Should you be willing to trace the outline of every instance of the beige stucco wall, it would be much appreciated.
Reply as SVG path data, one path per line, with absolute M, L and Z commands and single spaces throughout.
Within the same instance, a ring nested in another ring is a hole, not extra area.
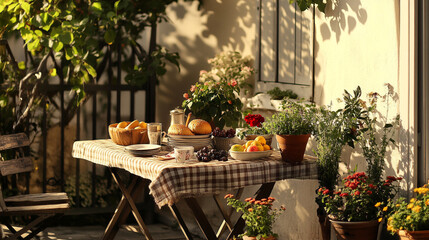
M 360 85 L 364 95 L 372 91 L 384 92 L 384 83 L 390 83 L 397 91 L 399 86 L 404 84 L 399 77 L 400 28 L 400 16 L 399 0 L 374 1 L 370 0 L 332 0 L 326 10 L 326 15 L 316 11 L 315 86 L 315 100 L 317 104 L 337 104 L 336 99 L 342 96 L 344 89 L 351 91 Z M 256 35 L 257 31 L 256 1 L 234 0 L 205 0 L 200 11 L 197 2 L 173 4 L 167 11 L 171 23 L 160 25 L 158 39 L 160 44 L 167 46 L 170 50 L 177 51 L 181 54 L 181 73 L 174 69 L 162 78 L 158 91 L 157 108 L 157 120 L 162 121 L 168 126 L 169 120 L 168 110 L 180 105 L 183 99 L 182 95 L 197 79 L 200 70 L 208 68 L 207 59 L 224 50 L 239 50 L 245 55 L 256 55 Z M 316 205 L 314 201 L 314 190 L 318 185 L 316 180 L 288 180 L 277 183 L 272 195 L 286 205 L 287 211 L 275 225 L 275 231 L 280 235 L 279 239 L 309 240 L 318 239 L 320 234 L 316 217 Z M 412 181 L 414 175 L 411 167 L 413 159 L 404 159 L 397 148 L 388 151 L 387 173 L 406 177 Z M 345 164 L 341 165 L 344 171 L 357 165 L 359 170 L 364 170 L 366 166 L 358 151 L 346 150 L 343 157 Z M 389 106 L 391 116 L 398 112 L 400 101 Z M 399 144 L 401 148 L 408 143 L 400 140 Z M 403 184 L 404 189 L 413 185 Z M 212 216 L 213 211 L 205 209 Z

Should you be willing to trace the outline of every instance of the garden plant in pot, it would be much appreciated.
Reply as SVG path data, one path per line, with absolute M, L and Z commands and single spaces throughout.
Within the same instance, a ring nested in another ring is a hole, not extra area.
M 260 136 L 264 137 L 265 140 L 267 145 L 271 146 L 271 145 L 273 134 L 268 134 L 267 130 L 262 126 L 262 124 L 265 120 L 265 118 L 260 114 L 252 114 L 250 113 L 246 115 L 244 119 L 248 127 L 242 131 L 236 134 L 241 139 L 249 140 L 253 140 Z
M 281 154 L 283 160 L 293 163 L 298 163 L 302 161 L 308 140 L 313 130 L 313 120 L 314 110 L 312 105 L 304 105 L 287 99 L 283 104 L 283 111 L 272 115 L 268 120 L 263 123 L 263 127 L 271 134 L 276 134 L 276 139 L 278 142 Z
M 238 212 L 242 213 L 242 217 L 245 222 L 245 232 L 239 236 L 243 238 L 243 240 L 276 240 L 277 234 L 273 233 L 272 228 L 277 216 L 286 209 L 282 206 L 278 209 L 273 207 L 274 198 L 270 197 L 259 200 L 252 198 L 247 198 L 244 202 L 237 199 L 231 194 L 227 194 L 225 197 L 228 205 L 233 207 Z
M 391 209 L 387 222 L 387 229 L 393 234 L 398 234 L 401 240 L 420 240 L 429 239 L 429 185 L 425 184 L 424 186 L 414 189 L 414 191 L 417 195 L 408 201 L 402 197 L 388 205 Z
M 346 143 L 353 148 L 356 138 L 357 130 L 359 126 L 358 118 L 362 115 L 362 109 L 360 106 L 361 89 L 358 87 L 352 96 L 349 92 L 345 91 L 343 98 L 347 103 L 344 107 L 334 111 L 330 109 L 332 107 L 321 107 L 315 110 L 315 115 L 314 134 L 316 142 L 316 146 L 314 152 L 317 159 L 319 188 L 332 189 L 337 185 L 339 177 L 338 169 L 342 151 Z M 323 240 L 330 240 L 330 222 L 324 209 L 324 205 L 320 195 L 315 198 L 318 205 L 317 213 L 321 227 Z
M 360 240 L 364 235 L 366 240 L 377 240 L 379 225 L 383 217 L 389 211 L 388 203 L 396 194 L 399 189 L 392 183 L 402 179 L 390 176 L 384 181 L 375 182 L 371 183 L 367 175 L 363 172 L 357 172 L 344 178 L 342 187 L 334 191 L 324 188 L 318 189 L 318 194 L 325 207 L 327 213 L 336 232 L 337 238 L 341 240 Z

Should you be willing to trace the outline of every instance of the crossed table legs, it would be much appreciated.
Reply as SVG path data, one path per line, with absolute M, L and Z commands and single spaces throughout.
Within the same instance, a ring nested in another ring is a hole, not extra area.
M 118 173 L 118 168 L 109 168 L 115 181 L 118 185 L 123 195 L 103 235 L 102 240 L 113 240 L 120 227 L 123 223 L 124 224 L 131 211 L 141 231 L 147 240 L 153 240 L 136 206 L 134 201 L 142 192 L 144 188 L 150 181 L 132 174 L 131 175 L 131 180 L 128 187 L 123 183 Z M 191 210 L 202 232 L 208 240 L 218 240 L 220 236 L 225 229 L 225 225 L 229 228 L 230 232 L 226 239 L 232 239 L 233 236 L 243 233 L 244 225 L 244 220 L 240 217 L 234 225 L 232 223 L 230 219 L 232 212 L 224 208 L 220 201 L 219 196 L 215 196 L 215 201 L 224 219 L 224 220 L 216 235 L 207 218 L 195 198 L 188 198 L 184 199 L 186 203 Z M 188 240 L 193 240 L 192 236 L 187 227 L 176 205 L 169 205 L 170 210 L 177 221 L 178 222 L 183 233 Z M 263 183 L 255 195 L 256 200 L 269 197 L 276 182 Z M 237 196 L 241 196 L 242 188 L 237 192 Z

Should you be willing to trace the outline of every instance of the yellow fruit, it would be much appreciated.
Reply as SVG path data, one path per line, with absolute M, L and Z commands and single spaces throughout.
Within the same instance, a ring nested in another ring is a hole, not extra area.
M 129 122 L 124 121 L 122 122 L 120 122 L 117 126 L 117 128 L 123 128 L 127 127 L 128 123 Z
M 265 144 L 264 146 L 263 144 L 264 150 L 264 151 L 271 150 L 271 147 L 270 146 Z
M 124 128 L 126 129 L 133 129 L 138 126 L 139 126 L 139 121 L 137 120 L 133 120 L 135 121 L 132 121 L 129 125 Z
M 260 136 L 256 137 L 254 141 L 256 141 L 263 145 L 266 144 L 266 140 L 263 136 Z
M 258 147 L 259 152 L 260 151 L 264 151 L 264 148 L 261 143 L 257 142 L 258 141 L 253 141 L 250 146 L 254 146 Z
M 140 127 L 143 129 L 147 129 L 147 124 L 143 121 L 142 120 L 139 124 L 139 128 Z
M 254 145 L 252 145 L 248 147 L 246 151 L 249 152 L 255 152 L 260 151 L 258 146 Z
M 247 149 L 254 141 L 252 140 L 248 140 L 250 141 L 247 141 L 245 145 Z
M 240 152 L 244 151 L 244 149 L 242 145 L 234 145 L 232 146 L 231 146 L 230 150 L 233 151 L 240 151 Z

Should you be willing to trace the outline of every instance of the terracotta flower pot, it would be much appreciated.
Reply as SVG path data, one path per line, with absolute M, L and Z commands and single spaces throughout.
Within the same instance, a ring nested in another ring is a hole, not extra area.
M 377 240 L 379 224 L 378 220 L 366 221 L 357 222 L 335 221 L 331 220 L 331 223 L 335 230 L 336 234 L 338 240 L 363 240 L 362 236 L 366 240 Z
M 317 211 L 317 215 L 319 220 L 320 228 L 321 226 L 322 239 L 325 240 L 330 240 L 331 238 L 331 224 L 326 214 L 323 210 L 323 208 L 319 206 L 318 210 Z
M 417 231 L 412 231 L 400 230 L 399 229 L 398 234 L 401 240 L 428 240 L 429 238 L 429 230 Z
M 255 237 L 243 236 L 243 240 L 256 240 L 257 238 Z M 262 238 L 260 239 L 262 240 L 275 240 L 277 239 L 273 236 L 268 236 L 270 237 Z
M 293 163 L 298 163 L 302 161 L 304 156 L 304 154 L 308 140 L 311 135 L 312 134 L 307 134 L 305 135 L 276 135 L 276 138 L 278 142 L 279 146 L 281 152 L 282 160 Z

